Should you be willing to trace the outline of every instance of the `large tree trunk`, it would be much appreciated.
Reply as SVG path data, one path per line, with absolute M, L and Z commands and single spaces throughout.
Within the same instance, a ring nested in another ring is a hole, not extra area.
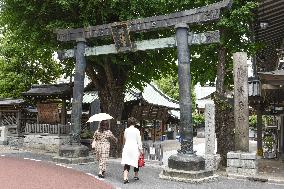
M 232 104 L 228 99 L 220 98 L 221 97 L 217 95 L 215 96 L 216 112 L 215 118 L 216 126 L 217 146 L 217 153 L 220 154 L 221 159 L 220 164 L 221 167 L 226 167 L 227 163 L 227 153 L 230 151 L 234 151 L 235 147 L 234 140 L 234 109 Z
M 218 59 L 217 77 L 216 86 L 216 93 L 214 100 L 216 106 L 215 115 L 216 130 L 217 144 L 217 153 L 221 155 L 221 160 L 220 165 L 222 166 L 226 166 L 227 162 L 227 153 L 230 151 L 234 150 L 234 113 L 232 103 L 230 103 L 225 94 L 224 80 L 226 72 L 225 68 L 227 51 L 225 47 L 221 46 L 220 46 L 219 50 Z
M 118 140 L 118 144 L 117 142 L 116 145 L 111 145 L 110 155 L 113 157 L 120 157 L 121 153 L 122 145 L 122 141 L 123 139 L 122 134 L 124 130 L 120 124 L 117 124 L 117 121 L 121 121 L 121 117 L 123 109 L 124 101 L 124 95 L 123 86 L 116 86 L 116 88 L 110 88 L 107 86 L 103 88 L 100 88 L 99 92 L 99 96 L 101 104 L 101 108 L 102 112 L 106 112 L 113 116 L 114 118 L 111 122 L 111 130 Z
M 110 58 L 106 57 L 101 61 L 99 65 L 95 63 L 89 62 L 87 66 L 86 72 L 89 77 L 94 85 L 95 89 L 98 90 L 98 94 L 100 101 L 101 108 L 101 112 L 108 113 L 115 118 L 111 120 L 111 124 L 110 128 L 114 135 L 117 137 L 118 141 L 117 143 L 112 143 L 111 146 L 110 155 L 113 157 L 121 157 L 122 143 L 123 138 L 122 136 L 124 129 L 120 124 L 117 124 L 117 121 L 121 121 L 121 119 L 124 103 L 124 94 L 125 84 L 127 77 L 128 72 L 120 69 L 117 65 L 112 63 Z

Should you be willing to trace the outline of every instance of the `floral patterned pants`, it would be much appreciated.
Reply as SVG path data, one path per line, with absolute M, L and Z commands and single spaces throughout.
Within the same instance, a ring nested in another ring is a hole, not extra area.
M 110 143 L 108 142 L 100 142 L 97 144 L 96 151 L 96 158 L 99 163 L 99 171 L 104 172 L 102 171 L 106 171 L 106 162 L 109 157 L 110 147 Z

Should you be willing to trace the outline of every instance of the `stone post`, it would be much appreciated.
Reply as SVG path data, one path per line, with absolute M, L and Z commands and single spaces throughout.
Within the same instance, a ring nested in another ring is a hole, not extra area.
M 180 118 L 181 144 L 181 150 L 178 151 L 178 154 L 170 156 L 168 160 L 168 166 L 163 170 L 159 176 L 164 179 L 177 180 L 183 180 L 187 182 L 193 182 L 193 183 L 202 181 L 212 179 L 213 174 L 213 170 L 205 170 L 205 160 L 202 156 L 197 156 L 193 151 L 193 140 L 192 113 L 191 89 L 190 66 L 190 56 L 188 44 L 188 27 L 185 23 L 181 23 L 176 25 L 176 38 L 178 53 L 178 78 L 179 82 L 180 112 Z
M 83 97 L 84 83 L 86 63 L 85 57 L 84 52 L 85 54 L 85 42 L 86 42 L 84 38 L 78 38 L 77 41 L 77 46 L 75 52 L 76 58 L 75 75 L 74 79 L 73 96 L 72 106 L 71 123 L 71 136 L 70 143 L 63 145 L 59 147 L 59 156 L 54 157 L 53 160 L 60 163 L 82 163 L 89 162 L 95 160 L 91 157 L 89 157 L 89 150 L 87 146 L 81 145 L 80 137 L 81 129 L 82 102 Z
M 205 154 L 212 155 L 214 155 L 215 151 L 215 137 L 216 139 L 215 132 L 215 105 L 213 104 L 206 104 L 205 107 Z
M 215 154 L 215 141 L 216 137 L 215 130 L 215 105 L 213 104 L 206 104 L 205 107 L 205 169 L 208 170 L 217 170 L 220 157 L 219 155 Z
M 191 86 L 190 63 L 190 55 L 188 41 L 188 25 L 183 23 L 179 23 L 181 24 L 176 25 L 176 39 L 178 54 L 178 76 L 179 88 L 180 120 L 180 128 L 182 141 L 181 142 L 181 149 L 178 153 L 185 154 L 193 154 L 193 138 L 192 115 L 192 109 L 191 90 Z
M 7 145 L 8 143 L 7 137 L 8 133 L 8 127 L 6 126 L 1 126 L 0 129 L 0 145 Z
M 77 40 L 77 45 L 75 53 L 76 57 L 75 75 L 74 77 L 73 98 L 72 105 L 71 124 L 72 128 L 71 135 L 72 133 L 71 139 L 71 143 L 75 143 L 80 144 L 81 121 L 82 109 L 82 105 L 84 85 L 85 72 L 86 64 L 86 60 L 84 55 L 86 42 L 84 38 L 80 38 L 78 39 Z
M 254 176 L 257 172 L 258 166 L 258 162 L 255 153 L 248 153 L 249 149 L 249 127 L 248 120 L 249 116 L 248 101 L 248 83 L 247 60 L 247 54 L 243 52 L 233 54 L 234 68 L 234 108 L 235 130 L 235 142 L 236 152 L 227 152 L 227 172 L 229 176 Z
M 243 52 L 233 53 L 234 71 L 234 108 L 235 130 L 235 144 L 236 150 L 247 152 L 249 151 L 249 119 L 248 96 L 248 82 L 247 59 L 247 53 Z

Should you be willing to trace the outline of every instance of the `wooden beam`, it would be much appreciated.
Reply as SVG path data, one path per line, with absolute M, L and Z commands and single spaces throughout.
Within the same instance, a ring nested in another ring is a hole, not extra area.
M 178 23 L 185 23 L 189 24 L 194 23 L 199 23 L 211 21 L 219 19 L 220 9 L 226 8 L 230 8 L 233 0 L 223 0 L 223 1 L 199 8 L 178 12 L 166 15 L 156 16 L 139 19 L 135 19 L 130 21 L 113 23 L 95 26 L 91 26 L 87 28 L 69 29 L 60 29 L 56 30 L 57 36 L 57 40 L 62 41 L 73 41 L 79 38 L 92 38 L 110 36 L 112 35 L 112 28 L 121 25 L 127 25 L 129 32 L 144 32 L 148 30 L 152 30 L 174 26 Z
M 272 28 L 273 29 L 266 31 L 268 32 L 258 34 L 257 37 L 260 38 L 266 39 L 267 38 L 272 36 L 273 38 L 273 36 L 278 34 L 284 36 L 284 24 L 283 26 Z
M 283 30 L 284 26 L 284 13 L 282 19 L 277 20 L 277 22 L 270 22 L 268 23 L 268 27 L 265 29 L 260 29 L 256 30 L 256 32 L 258 36 L 263 35 L 271 34 L 269 33 L 276 31 L 274 30 L 279 30 L 281 27 Z
M 136 48 L 133 48 L 132 52 L 159 49 L 176 47 L 176 41 L 175 37 L 169 37 L 167 38 L 163 38 L 150 40 L 146 40 L 134 42 L 134 47 Z M 220 40 L 220 35 L 219 31 L 210 31 L 208 32 L 196 34 L 190 33 L 189 36 L 188 44 L 191 45 L 197 44 L 201 44 L 218 43 Z M 87 47 L 85 50 L 85 56 L 89 56 L 94 55 L 92 56 L 107 54 L 117 54 L 118 52 L 116 48 L 115 49 L 115 44 L 110 44 L 112 45 L 106 45 L 94 47 Z M 74 49 L 70 49 L 62 52 L 58 52 L 58 55 L 59 59 L 63 59 L 70 58 L 74 57 Z
M 275 49 L 280 48 L 281 46 L 282 40 L 283 42 L 284 35 L 281 33 L 277 33 L 279 34 L 275 34 L 274 36 L 270 36 L 259 38 L 261 37 L 257 38 L 257 41 L 262 42 L 263 42 L 267 45 L 269 45 L 275 47 Z
M 258 8 L 258 12 L 262 12 L 267 9 L 273 7 L 275 7 L 275 4 L 279 5 L 277 4 L 278 2 L 274 0 L 266 0 L 262 2 L 261 1 Z
M 268 84 L 262 84 L 261 89 L 264 90 L 271 90 L 284 89 L 281 87 L 276 85 Z
M 266 8 L 265 6 L 264 10 L 262 10 L 258 11 L 257 16 L 258 16 L 258 20 L 272 20 L 272 18 L 280 14 L 281 13 L 282 13 L 284 6 L 283 2 L 280 2 L 280 1 L 272 7 L 268 7 Z

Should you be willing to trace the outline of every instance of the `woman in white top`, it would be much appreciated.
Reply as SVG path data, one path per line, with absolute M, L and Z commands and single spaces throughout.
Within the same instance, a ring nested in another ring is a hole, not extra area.
M 136 122 L 137 122 L 135 118 L 131 117 L 130 116 L 127 123 L 128 127 L 124 132 L 124 137 L 125 141 L 122 154 L 122 159 L 121 164 L 125 165 L 124 166 L 124 184 L 129 183 L 128 179 L 128 175 L 130 168 L 131 165 L 132 167 L 133 165 L 135 174 L 134 178 L 135 180 L 139 180 L 138 175 L 139 168 L 138 167 L 138 160 L 141 153 L 143 153 L 140 132 L 135 126 Z

